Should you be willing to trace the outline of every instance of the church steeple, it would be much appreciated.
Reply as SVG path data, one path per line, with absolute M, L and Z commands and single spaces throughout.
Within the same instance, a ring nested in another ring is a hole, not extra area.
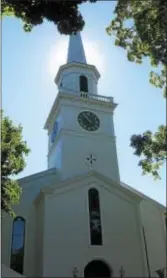
M 63 179 L 88 172 L 93 169 L 102 174 L 112 178 L 114 180 L 119 181 L 119 173 L 116 150 L 113 119 L 113 112 L 116 106 L 112 98 L 98 95 L 98 82 L 100 75 L 95 66 L 87 63 L 81 38 L 81 35 L 78 33 L 70 37 L 66 64 L 60 66 L 54 82 L 58 85 L 58 93 L 45 125 L 45 127 L 48 131 L 49 142 L 48 147 L 48 169 L 56 167 L 61 173 Z
M 100 77 L 100 75 L 98 71 L 95 66 L 87 64 L 86 58 L 82 41 L 80 33 L 75 34 L 77 35 L 71 35 L 69 41 L 68 51 L 67 56 L 67 60 L 66 64 L 62 65 L 59 69 L 55 79 L 55 83 L 57 84 L 59 91 L 60 92 L 72 92 L 75 94 L 85 93 L 90 94 L 97 94 L 97 86 L 98 80 Z
M 67 59 L 67 63 L 76 62 L 80 63 L 87 64 L 86 58 L 83 45 L 82 42 L 81 36 L 79 32 L 75 35 L 71 35 L 70 37 L 68 51 Z

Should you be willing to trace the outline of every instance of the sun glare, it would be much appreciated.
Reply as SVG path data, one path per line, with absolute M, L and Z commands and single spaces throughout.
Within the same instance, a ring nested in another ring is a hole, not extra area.
M 53 79 L 55 77 L 60 66 L 66 63 L 67 59 L 68 44 L 69 40 L 68 38 L 66 39 L 60 39 L 57 43 L 57 44 L 53 46 L 50 50 L 49 55 L 49 63 L 48 67 L 49 73 Z M 88 65 L 89 64 L 91 64 L 96 66 L 100 73 L 101 74 L 102 74 L 105 68 L 105 62 L 104 57 L 101 53 L 98 43 L 87 40 L 84 39 L 84 45 L 85 53 Z

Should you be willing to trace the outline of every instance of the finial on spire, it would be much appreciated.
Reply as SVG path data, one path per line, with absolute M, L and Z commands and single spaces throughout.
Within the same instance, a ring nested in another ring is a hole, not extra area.
M 79 32 L 75 34 L 77 35 L 71 35 L 70 37 L 68 50 L 67 63 L 75 62 L 87 64 L 84 49 L 80 33 Z

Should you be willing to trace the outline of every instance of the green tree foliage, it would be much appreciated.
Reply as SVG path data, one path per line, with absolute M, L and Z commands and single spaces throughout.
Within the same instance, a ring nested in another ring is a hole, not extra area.
M 92 3 L 97 1 L 95 0 L 74 0 L 70 1 L 64 0 L 66 1 L 60 0 L 2 0 L 1 8 L 2 10 L 2 15 L 9 15 L 9 16 L 13 15 L 22 20 L 24 24 L 24 31 L 31 31 L 33 27 L 42 23 L 45 19 L 56 24 L 59 32 L 65 34 L 70 34 L 74 33 L 83 29 L 85 23 L 81 14 L 78 8 L 79 4 L 86 2 L 90 2 Z
M 129 61 L 141 64 L 144 58 L 148 57 L 152 66 L 155 70 L 150 72 L 149 81 L 155 86 L 162 89 L 165 98 L 167 95 L 166 78 L 167 72 L 167 35 L 166 31 L 167 21 L 167 7 L 166 0 L 149 0 L 145 1 L 141 0 L 118 0 L 114 11 L 115 16 L 106 30 L 109 35 L 113 35 L 115 38 L 115 45 L 122 47 L 127 51 L 127 57 Z M 135 150 L 136 155 L 145 157 L 141 161 L 140 159 L 139 164 L 142 168 L 144 174 L 150 173 L 156 178 L 160 178 L 158 168 L 166 161 L 167 145 L 166 141 L 167 137 L 167 127 L 162 125 L 158 129 L 158 131 L 154 134 L 150 131 L 143 132 L 143 135 L 133 135 L 131 138 L 131 145 Z
M 149 131 L 143 133 L 143 135 L 133 135 L 131 138 L 131 145 L 135 150 L 135 154 L 139 156 L 144 155 L 144 159 L 140 160 L 139 164 L 142 168 L 143 170 L 143 174 L 150 173 L 156 178 L 160 177 L 159 176 L 158 171 L 160 167 L 164 162 L 166 160 L 167 140 L 166 141 L 167 127 L 165 126 L 158 126 L 158 131 L 153 134 Z
M 27 146 L 26 142 L 23 141 L 22 136 L 22 127 L 19 125 L 18 127 L 14 125 L 12 121 L 8 117 L 4 117 L 2 112 L 1 123 L 1 210 L 11 215 L 15 215 L 12 209 L 12 205 L 17 204 L 19 201 L 21 193 L 21 189 L 17 181 L 11 178 L 21 172 L 26 166 L 25 161 L 25 155 L 28 155 L 29 151 L 30 151 Z

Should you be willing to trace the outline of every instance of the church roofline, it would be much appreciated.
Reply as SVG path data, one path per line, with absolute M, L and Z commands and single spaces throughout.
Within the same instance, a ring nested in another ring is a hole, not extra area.
M 121 181 L 121 186 L 127 189 L 128 190 L 129 190 L 134 193 L 141 197 L 143 200 L 147 200 L 151 202 L 155 203 L 161 207 L 165 208 L 164 205 L 163 205 L 157 201 L 153 199 L 141 192 L 137 190 L 133 187 L 129 185 L 124 182 Z
M 107 184 L 111 185 L 116 189 L 121 190 L 130 197 L 132 201 L 136 201 L 139 203 L 145 200 L 150 202 L 158 206 L 162 209 L 165 209 L 165 206 L 153 199 L 138 191 L 134 188 L 121 181 L 120 182 L 120 183 L 113 180 L 96 171 L 90 171 L 90 172 L 70 178 L 65 179 L 67 180 L 62 180 L 62 178 L 58 180 L 54 181 L 54 184 L 49 186 L 44 186 L 34 200 L 34 203 L 37 203 L 43 196 L 43 194 L 52 194 L 56 189 L 58 190 L 65 187 L 70 185 L 71 184 L 77 184 L 77 182 L 82 182 L 88 178 L 94 177 L 95 178 L 100 179 L 107 183 Z M 21 182 L 21 184 L 28 183 L 35 179 L 40 179 L 47 176 L 60 174 L 60 173 L 56 168 L 52 168 L 52 169 L 44 171 L 19 179 L 18 182 Z
M 58 173 L 58 172 L 57 168 L 52 168 L 50 169 L 36 173 L 19 179 L 17 181 L 22 184 L 23 183 L 30 182 L 31 180 L 38 179 L 42 178 L 47 175 L 57 175 Z
M 75 66 L 83 68 L 92 70 L 94 71 L 97 78 L 98 79 L 100 78 L 100 74 L 96 67 L 96 66 L 90 64 L 86 64 L 77 62 L 72 62 L 65 64 L 60 66 L 60 67 L 54 80 L 57 85 L 59 80 L 61 73 L 62 75 L 63 70 L 73 67 L 75 67 Z
M 102 180 L 111 185 L 116 189 L 120 190 L 130 197 L 132 201 L 136 201 L 139 202 L 143 200 L 143 197 L 142 197 L 130 190 L 122 186 L 121 183 L 119 183 L 107 177 L 96 171 L 90 171 L 90 172 L 64 180 L 62 180 L 53 185 L 45 187 L 41 190 L 41 194 L 43 195 L 43 193 L 46 194 L 52 194 L 54 191 L 70 185 L 71 184 L 75 184 L 78 182 L 82 181 L 82 182 L 86 179 L 90 177 L 94 177 Z M 39 196 L 35 197 L 39 200 Z

